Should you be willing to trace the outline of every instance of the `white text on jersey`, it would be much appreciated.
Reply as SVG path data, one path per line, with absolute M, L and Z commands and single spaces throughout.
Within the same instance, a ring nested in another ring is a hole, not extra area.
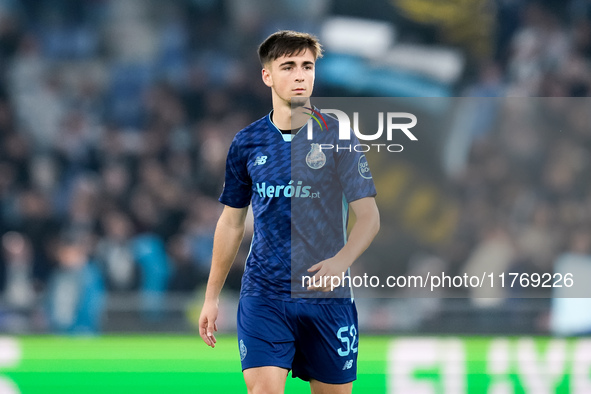
M 293 179 L 286 185 L 268 185 L 267 182 L 256 183 L 256 191 L 260 197 L 285 197 L 289 198 L 293 197 L 302 198 L 320 198 L 320 192 L 311 192 L 311 186 L 302 186 L 302 181 L 298 181 L 295 185 Z

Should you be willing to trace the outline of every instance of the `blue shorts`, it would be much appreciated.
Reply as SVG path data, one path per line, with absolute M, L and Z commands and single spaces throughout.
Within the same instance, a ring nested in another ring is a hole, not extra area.
M 312 379 L 331 384 L 343 384 L 356 380 L 358 344 L 358 322 L 355 304 L 313 304 L 271 299 L 263 297 L 243 296 L 240 300 L 238 310 L 238 338 L 242 369 L 266 366 L 275 366 L 292 370 L 292 376 L 308 381 Z

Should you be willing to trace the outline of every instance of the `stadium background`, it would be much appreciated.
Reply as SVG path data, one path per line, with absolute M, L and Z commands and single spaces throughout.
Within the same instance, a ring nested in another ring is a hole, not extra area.
M 236 300 L 247 241 L 233 267 L 222 298 L 219 325 L 224 334 L 216 351 L 200 343 L 195 327 L 208 270 L 226 152 L 234 133 L 270 110 L 270 95 L 259 79 L 260 69 L 254 49 L 267 35 L 279 29 L 305 30 L 319 35 L 327 53 L 318 64 L 315 96 L 445 97 L 487 97 L 472 126 L 441 141 L 445 149 L 426 150 L 377 184 L 380 195 L 394 197 L 391 191 L 404 185 L 405 197 L 390 205 L 400 220 L 384 224 L 397 235 L 394 245 L 398 273 L 411 273 L 422 267 L 446 267 L 451 273 L 486 265 L 521 272 L 553 272 L 557 262 L 574 257 L 591 265 L 589 158 L 591 130 L 584 100 L 590 94 L 591 6 L 588 0 L 553 1 L 499 0 L 379 0 L 368 2 L 345 0 L 195 0 L 173 1 L 139 0 L 0 0 L 0 326 L 0 392 L 75 392 L 107 389 L 113 392 L 201 392 L 208 389 L 242 390 L 234 332 Z M 362 335 L 360 373 L 355 392 L 500 393 L 591 392 L 591 349 L 585 334 L 591 333 L 591 307 L 584 302 L 562 315 L 551 297 L 520 299 L 518 294 L 503 294 L 494 302 L 468 292 L 463 298 L 359 299 Z M 568 105 L 549 106 L 550 119 L 570 125 L 558 134 L 549 121 L 535 129 L 515 104 L 500 116 L 492 98 L 510 97 L 526 100 L 532 97 L 569 97 Z M 425 200 L 446 207 L 449 219 L 439 227 L 423 218 Z M 290 391 L 302 390 L 302 384 L 290 381 Z M 364 259 L 354 269 L 364 272 Z

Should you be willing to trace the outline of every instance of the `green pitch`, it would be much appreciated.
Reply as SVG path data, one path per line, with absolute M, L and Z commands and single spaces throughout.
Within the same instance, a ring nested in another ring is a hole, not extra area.
M 212 349 L 206 346 L 199 337 L 109 337 L 87 338 L 47 337 L 14 338 L 20 349 L 20 355 L 8 367 L 0 359 L 0 387 L 4 381 L 16 385 L 21 393 L 32 394 L 126 393 L 159 394 L 166 392 L 173 394 L 211 392 L 236 393 L 247 392 L 242 377 L 236 338 L 231 336 L 219 336 L 216 348 Z M 380 349 L 379 354 L 383 353 L 386 339 L 368 339 L 363 348 L 362 362 L 359 372 L 361 378 L 354 391 L 361 393 L 377 393 L 385 391 L 384 361 L 372 361 L 371 354 Z M 307 383 L 289 376 L 285 393 L 300 393 L 309 391 Z
M 0 393 L 5 394 L 90 394 L 169 393 L 173 394 L 218 392 L 225 393 L 246 393 L 240 368 L 237 340 L 234 336 L 219 336 L 216 349 L 207 347 L 198 336 L 166 336 L 144 337 L 140 336 L 83 338 L 46 336 L 42 337 L 0 337 Z M 362 336 L 359 345 L 358 379 L 354 384 L 354 393 L 391 394 L 422 392 L 438 394 L 462 394 L 496 392 L 510 392 L 516 394 L 561 393 L 591 393 L 591 338 L 497 337 L 403 337 L 378 337 Z M 286 393 L 309 393 L 308 383 L 288 377 Z

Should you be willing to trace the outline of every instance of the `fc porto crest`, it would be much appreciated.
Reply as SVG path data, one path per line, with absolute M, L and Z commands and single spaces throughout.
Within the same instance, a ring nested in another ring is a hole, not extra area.
M 239 347 L 241 359 L 242 362 L 244 360 L 247 354 L 247 348 L 243 342 L 243 340 L 240 340 L 239 345 Z
M 306 157 L 306 162 L 309 167 L 313 169 L 319 169 L 323 167 L 326 163 L 326 157 L 324 153 L 320 150 L 320 145 L 316 143 L 312 143 L 311 148 Z

